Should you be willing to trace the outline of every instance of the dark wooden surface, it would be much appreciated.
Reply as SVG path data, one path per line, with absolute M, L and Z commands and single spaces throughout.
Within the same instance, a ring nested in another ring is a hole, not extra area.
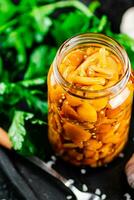
M 1 170 L 0 171 L 0 200 L 4 200 L 2 199 L 9 200 L 20 200 L 18 199 L 19 197 L 17 196 L 17 192 L 14 191 L 14 187 L 13 185 L 9 183 L 9 181 L 5 176 Z

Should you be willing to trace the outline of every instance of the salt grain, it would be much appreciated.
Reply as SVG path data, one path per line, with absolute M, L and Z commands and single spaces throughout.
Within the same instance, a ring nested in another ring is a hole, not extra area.
M 86 174 L 86 170 L 85 169 L 81 169 L 81 174 Z
M 126 197 L 126 200 L 132 200 L 132 199 L 129 193 L 124 194 L 124 197 Z
M 67 187 L 74 184 L 74 180 L 72 179 L 68 179 L 68 182 L 67 180 L 66 185 Z
M 50 160 L 50 162 L 49 160 L 46 164 L 50 169 L 52 166 L 53 164 L 54 166 L 55 162 Z
M 88 188 L 86 184 L 83 184 L 82 187 L 83 192 L 87 192 L 88 190 Z
M 105 200 L 107 196 L 105 195 L 107 194 L 102 194 L 101 199 L 101 200 Z
M 97 195 L 101 195 L 101 191 L 98 187 L 95 191 L 96 196 Z
M 54 161 L 56 161 L 56 157 L 55 156 L 51 156 L 51 159 Z
M 124 158 L 124 153 L 120 153 L 119 156 L 120 158 Z
M 71 194 L 70 196 L 69 194 L 66 198 L 67 200 L 71 200 L 72 198 Z

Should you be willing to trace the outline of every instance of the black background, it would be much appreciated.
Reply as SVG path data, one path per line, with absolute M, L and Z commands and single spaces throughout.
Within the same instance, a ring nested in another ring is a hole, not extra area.
M 62 200 L 66 199 L 66 196 L 69 192 L 63 188 L 60 183 L 56 181 L 51 177 L 44 172 L 14 153 L 9 152 L 1 148 L 0 151 L 0 200 L 4 199 L 9 200 L 21 200 L 25 199 L 30 200 Z M 100 188 L 101 191 L 107 195 L 107 200 L 125 200 L 124 195 L 125 193 L 129 193 L 134 200 L 134 191 L 128 186 L 125 175 L 124 170 L 125 164 L 134 151 L 134 140 L 131 138 L 134 138 L 134 120 L 132 116 L 130 134 L 130 139 L 124 151 L 125 158 L 118 158 L 107 167 L 95 169 L 86 168 L 87 173 L 83 176 L 80 172 L 80 168 L 73 167 L 65 163 L 59 159 L 54 167 L 58 171 L 67 178 L 71 178 L 75 180 L 76 185 L 81 189 L 84 182 L 88 187 L 90 191 L 94 192 L 96 188 Z M 128 1 L 122 0 L 101 0 L 102 4 L 101 8 L 97 12 L 98 16 L 103 13 L 107 14 L 109 18 L 112 22 L 112 27 L 114 31 L 119 32 L 119 26 L 122 15 L 125 10 L 133 5 L 134 5 L 134 1 L 126 0 Z M 49 149 L 47 138 L 46 139 L 46 144 Z M 52 152 L 49 152 L 48 157 L 49 158 Z M 47 127 L 45 132 L 47 136 Z M 87 3 L 90 1 L 85 1 L 83 2 Z

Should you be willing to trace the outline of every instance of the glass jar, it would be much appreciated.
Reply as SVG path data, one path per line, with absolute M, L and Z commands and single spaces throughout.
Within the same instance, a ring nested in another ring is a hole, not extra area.
M 49 125 L 48 132 L 49 140 L 56 154 L 61 156 L 65 160 L 76 165 L 88 165 L 92 167 L 101 166 L 113 160 L 123 149 L 128 139 L 129 126 L 131 114 L 133 95 L 133 87 L 131 79 L 131 66 L 127 55 L 124 49 L 114 40 L 102 34 L 93 34 L 89 33 L 76 36 L 66 41 L 59 49 L 53 63 L 50 68 L 48 76 L 48 102 L 49 106 L 48 125 Z

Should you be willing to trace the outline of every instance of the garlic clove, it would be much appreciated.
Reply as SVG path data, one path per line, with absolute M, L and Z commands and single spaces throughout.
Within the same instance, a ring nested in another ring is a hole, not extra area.
M 134 189 L 134 153 L 126 165 L 125 170 L 127 178 L 127 180 L 130 186 Z
M 128 35 L 133 38 L 134 38 L 134 25 L 133 21 L 134 17 L 134 7 L 132 7 L 128 9 L 124 14 L 122 18 L 121 24 L 120 25 L 120 29 L 121 33 L 124 33 Z

